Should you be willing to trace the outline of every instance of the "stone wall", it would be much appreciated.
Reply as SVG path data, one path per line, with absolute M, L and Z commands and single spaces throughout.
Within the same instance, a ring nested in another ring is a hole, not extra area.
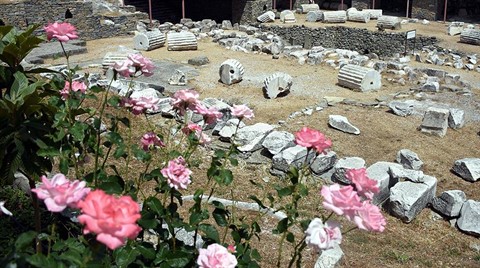
M 270 31 L 280 36 L 286 41 L 293 45 L 302 45 L 307 48 L 314 46 L 321 46 L 331 48 L 336 48 L 354 50 L 364 54 L 371 53 L 375 53 L 381 57 L 392 56 L 396 53 L 403 53 L 405 50 L 405 33 L 374 32 L 366 29 L 352 28 L 337 26 L 318 28 L 311 28 L 300 26 L 296 26 L 288 27 L 272 25 L 262 25 L 263 30 Z M 434 45 L 438 40 L 434 37 L 429 37 L 417 36 L 415 50 L 419 50 L 425 46 Z M 409 50 L 413 50 L 413 41 L 409 39 Z
M 94 14 L 91 2 L 87 2 L 71 0 L 54 1 L 36 0 L 31 0 L 18 3 L 0 5 L 0 18 L 7 24 L 13 25 L 24 29 L 27 25 L 36 24 L 45 25 L 52 22 L 59 21 L 67 21 L 75 26 L 81 39 L 88 40 L 129 34 L 136 29 L 136 20 L 148 20 L 148 15 L 144 13 L 130 13 L 114 15 L 106 15 Z M 72 13 L 73 17 L 69 19 L 65 19 L 65 13 L 67 9 Z M 113 21 L 113 24 L 108 21 Z
M 412 17 L 414 18 L 432 20 L 436 20 L 437 16 L 438 0 L 422 0 L 420 1 L 413 1 L 412 6 Z
M 372 8 L 370 6 L 370 0 L 352 0 L 352 7 L 354 7 L 358 9 L 359 10 Z

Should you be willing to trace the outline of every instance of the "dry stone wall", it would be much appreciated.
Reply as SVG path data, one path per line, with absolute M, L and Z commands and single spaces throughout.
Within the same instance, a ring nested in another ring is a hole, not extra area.
M 134 12 L 108 15 L 94 14 L 93 6 L 91 2 L 87 2 L 71 0 L 55 1 L 33 0 L 15 3 L 0 5 L 0 18 L 7 24 L 13 25 L 22 28 L 32 24 L 37 24 L 44 25 L 50 22 L 61 21 L 65 20 L 65 13 L 68 9 L 73 16 L 67 21 L 75 25 L 81 38 L 87 40 L 116 36 L 128 34 L 136 29 L 136 22 L 139 20 L 144 20 L 148 19 L 148 15 L 144 13 Z M 126 7 L 127 11 L 134 11 L 133 7 Z
M 405 33 L 398 33 L 378 32 L 370 31 L 366 29 L 352 28 L 337 26 L 318 28 L 311 28 L 299 26 L 288 27 L 273 25 L 262 25 L 263 31 L 270 31 L 280 36 L 286 41 L 294 45 L 302 45 L 306 48 L 314 46 L 332 47 L 357 51 L 364 54 L 375 53 L 382 57 L 392 56 L 397 53 L 403 53 L 405 50 Z M 425 46 L 434 45 L 438 40 L 434 37 L 429 37 L 417 36 L 415 50 L 420 50 Z M 413 42 L 409 42 L 409 50 L 413 50 Z
M 437 4 L 438 0 L 423 0 L 421 1 L 414 1 L 413 5 L 412 6 L 412 17 L 414 18 L 432 20 L 432 21 L 436 19 Z

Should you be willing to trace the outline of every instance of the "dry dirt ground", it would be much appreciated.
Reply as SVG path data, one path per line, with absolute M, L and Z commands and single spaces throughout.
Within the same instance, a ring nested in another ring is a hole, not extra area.
M 247 124 L 258 122 L 278 124 L 279 120 L 288 120 L 279 129 L 294 132 L 305 126 L 320 130 L 333 140 L 333 150 L 341 157 L 356 156 L 364 158 L 369 166 L 378 161 L 394 161 L 396 153 L 405 147 L 417 153 L 425 164 L 423 170 L 426 174 L 434 176 L 438 179 L 437 195 L 445 190 L 458 189 L 464 191 L 469 199 L 480 200 L 480 182 L 469 183 L 456 176 L 450 171 L 455 160 L 468 157 L 480 157 L 480 122 L 469 119 L 465 127 L 459 130 L 449 129 L 445 137 L 441 138 L 422 134 L 417 129 L 423 119 L 419 116 L 399 117 L 391 113 L 384 107 L 363 107 L 339 104 L 314 113 L 310 116 L 300 116 L 288 121 L 290 113 L 318 104 L 326 96 L 343 97 L 368 102 L 380 97 L 391 99 L 396 92 L 408 92 L 412 85 L 401 86 L 383 81 L 383 88 L 377 92 L 359 93 L 336 85 L 338 70 L 325 66 L 300 65 L 294 60 L 283 58 L 274 61 L 270 55 L 252 54 L 229 51 L 208 40 L 201 40 L 197 51 L 171 52 L 164 47 L 143 54 L 152 59 L 184 63 L 193 56 L 208 56 L 210 64 L 197 68 L 200 74 L 189 81 L 201 94 L 201 98 L 212 97 L 221 98 L 233 103 L 246 104 L 254 109 L 255 119 Z M 480 267 L 480 239 L 462 233 L 445 220 L 436 218 L 429 209 L 425 209 L 410 225 L 386 214 L 388 223 L 386 231 L 380 234 L 372 234 L 356 231 L 346 234 L 341 246 L 346 255 L 341 267 Z M 248 196 L 253 192 L 260 196 L 262 192 L 253 190 L 247 181 L 251 179 L 266 185 L 284 183 L 268 173 L 268 165 L 242 165 L 237 171 L 232 194 L 237 199 L 248 201 Z M 290 95 L 277 99 L 264 99 L 262 92 L 262 82 L 266 76 L 277 71 L 287 72 L 295 79 Z M 409 24 L 403 29 L 417 29 L 419 34 L 437 35 L 441 46 L 472 53 L 480 51 L 479 47 L 458 43 L 459 36 L 450 37 L 445 34 L 446 25 L 432 21 L 431 25 Z M 118 44 L 133 48 L 132 36 L 91 41 L 87 42 L 88 54 L 73 56 L 70 61 L 78 63 L 101 59 L 107 51 L 115 50 Z M 243 82 L 230 86 L 226 86 L 218 82 L 218 69 L 221 63 L 228 58 L 238 59 L 246 69 Z M 261 267 L 274 267 L 278 237 L 262 234 L 262 240 L 256 244 L 264 257 Z M 358 136 L 343 133 L 328 127 L 328 117 L 331 113 L 345 116 L 362 131 Z M 321 184 L 311 184 L 311 200 L 304 200 L 303 209 L 312 216 L 321 212 L 318 194 Z M 446 67 L 449 72 L 461 74 L 462 79 L 478 85 L 480 73 L 461 71 Z M 477 86 L 462 104 L 468 103 L 467 109 L 478 109 L 480 90 Z M 304 267 L 312 267 L 317 255 L 307 249 Z M 434 97 L 444 96 L 453 103 L 457 98 L 466 98 L 452 93 L 437 93 Z M 266 219 L 261 227 L 268 231 L 275 225 L 275 219 Z M 373 30 L 375 26 L 374 21 L 367 24 L 346 24 L 350 27 L 366 27 Z M 311 28 L 322 24 L 304 23 Z M 64 63 L 60 58 L 49 63 Z M 230 190 L 226 190 L 225 197 L 230 198 Z

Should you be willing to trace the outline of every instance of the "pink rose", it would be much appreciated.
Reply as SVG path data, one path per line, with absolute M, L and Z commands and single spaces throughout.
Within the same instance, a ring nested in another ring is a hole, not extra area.
M 65 22 L 66 23 L 62 23 L 54 22 L 56 23 L 51 23 L 44 27 L 44 31 L 45 30 L 47 35 L 47 39 L 50 41 L 52 38 L 56 38 L 58 41 L 62 42 L 66 42 L 70 40 L 76 39 L 78 38 L 75 27 L 69 23 Z
M 209 108 L 207 108 L 202 104 L 199 102 L 197 102 L 194 107 L 194 111 L 199 114 L 202 115 L 204 120 L 206 124 L 211 124 L 222 118 L 223 114 L 213 107 Z
M 50 180 L 45 176 L 41 177 L 43 183 L 35 189 L 32 189 L 32 192 L 36 193 L 37 197 L 43 200 L 49 211 L 54 212 L 61 212 L 68 206 L 73 208 L 77 208 L 77 203 L 82 199 L 90 192 L 90 188 L 85 187 L 87 182 L 81 181 L 76 180 L 72 182 L 67 179 L 63 174 L 57 174 Z
M 320 252 L 320 251 L 332 248 L 336 245 L 341 244 L 342 236 L 340 228 L 340 224 L 334 221 L 327 221 L 324 225 L 321 219 L 315 217 L 310 223 L 305 233 L 306 235 L 305 241 L 307 245 L 315 249 Z
M 118 198 L 107 194 L 101 190 L 96 190 L 89 193 L 86 197 L 84 201 L 80 201 L 78 205 L 82 213 L 78 218 L 79 222 L 85 225 L 84 230 L 84 234 L 93 233 L 97 234 L 97 240 L 105 245 L 112 250 L 124 245 L 127 239 L 134 239 L 142 229 L 135 222 L 141 218 L 139 205 L 129 196 L 122 196 Z
M 151 97 L 141 97 L 139 98 L 123 98 L 121 101 L 120 106 L 124 107 L 129 108 L 134 115 L 139 115 L 145 112 L 145 111 L 149 109 L 153 111 L 159 110 L 158 109 L 157 103 L 159 102 L 159 99 Z
M 165 145 L 162 141 L 156 134 L 152 132 L 148 132 L 143 135 L 141 139 L 141 142 L 143 150 L 148 151 L 152 149 L 155 149 L 155 147 L 165 147 Z
M 178 111 L 180 115 L 184 115 L 184 114 L 187 108 L 188 109 L 193 110 L 198 101 L 199 95 L 195 90 L 191 89 L 186 89 L 188 90 L 180 90 L 174 93 L 173 97 L 172 98 L 171 105 Z
M 210 137 L 204 133 L 203 132 L 201 127 L 195 123 L 189 122 L 182 130 L 183 133 L 188 136 L 189 135 L 192 133 L 195 133 L 196 138 L 197 137 L 199 144 L 204 145 L 206 145 L 210 143 L 211 141 Z
M 347 219 L 352 220 L 355 214 L 355 211 L 359 209 L 362 205 L 360 198 L 357 193 L 352 186 L 346 186 L 342 187 L 338 184 L 334 184 L 330 186 L 323 186 L 321 190 L 321 194 L 324 198 L 323 205 L 326 209 L 334 212 L 339 215 L 344 215 Z
M 8 216 L 13 216 L 13 215 L 9 210 L 4 207 L 5 201 L 0 201 L 0 215 L 4 214 Z
M 355 222 L 359 229 L 368 230 L 366 231 L 382 232 L 385 230 L 386 220 L 381 213 L 379 207 L 376 206 L 370 203 L 369 199 L 368 201 L 364 201 L 362 206 L 357 210 L 353 220 Z
M 366 169 L 365 168 L 361 168 L 359 169 L 350 169 L 346 171 L 346 176 L 355 186 L 355 188 L 358 194 L 368 199 L 372 199 L 374 194 L 378 193 L 379 191 L 378 185 L 377 181 L 374 180 L 369 178 L 366 173 Z
M 153 71 L 155 68 L 154 64 L 149 59 L 144 57 L 140 54 L 132 53 L 134 54 L 130 54 L 127 58 L 132 62 L 133 67 L 135 67 L 136 71 L 140 71 L 144 76 L 148 77 L 154 75 Z
M 113 67 L 118 73 L 124 77 L 128 78 L 134 75 L 135 73 L 136 72 L 134 67 L 133 66 L 133 62 L 127 59 L 127 60 L 115 62 L 113 66 Z
M 186 167 L 186 162 L 181 156 L 176 159 L 169 161 L 168 166 L 161 170 L 162 175 L 167 178 L 168 183 L 170 187 L 177 189 L 187 189 L 187 185 L 191 183 L 190 176 L 193 172 Z
M 232 114 L 234 116 L 240 119 L 240 120 L 244 118 L 250 119 L 254 117 L 253 111 L 245 105 L 233 105 L 233 108 L 231 108 Z
M 329 149 L 332 145 L 332 144 L 331 140 L 326 138 L 324 134 L 319 131 L 305 127 L 304 126 L 301 130 L 295 133 L 295 141 L 298 145 L 309 148 L 314 148 L 318 153 L 322 153 L 327 149 Z
M 60 91 L 60 95 L 61 95 L 63 100 L 67 99 L 71 91 L 72 92 L 79 92 L 79 90 L 82 94 L 86 92 L 87 88 L 87 86 L 85 83 L 77 81 L 73 81 L 71 85 L 70 86 L 70 82 L 66 81 L 65 84 L 64 88 Z
M 199 249 L 199 256 L 197 260 L 197 264 L 198 264 L 200 268 L 232 268 L 236 267 L 237 263 L 236 257 L 232 254 L 224 247 L 220 245 L 215 243 L 210 245 L 205 249 Z
M 148 59 L 142 56 L 141 54 L 134 53 L 129 55 L 128 55 L 126 60 L 117 62 L 114 63 L 113 68 L 121 75 L 128 78 L 134 76 L 139 70 L 144 76 L 148 77 L 153 75 L 153 71 L 155 67 L 152 62 Z

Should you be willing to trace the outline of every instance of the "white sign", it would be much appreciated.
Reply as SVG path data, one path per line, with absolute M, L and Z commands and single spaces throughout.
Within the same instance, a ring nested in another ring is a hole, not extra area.
M 412 39 L 414 39 L 416 36 L 416 30 L 412 30 L 414 31 L 410 31 L 406 32 L 406 38 L 407 40 Z

